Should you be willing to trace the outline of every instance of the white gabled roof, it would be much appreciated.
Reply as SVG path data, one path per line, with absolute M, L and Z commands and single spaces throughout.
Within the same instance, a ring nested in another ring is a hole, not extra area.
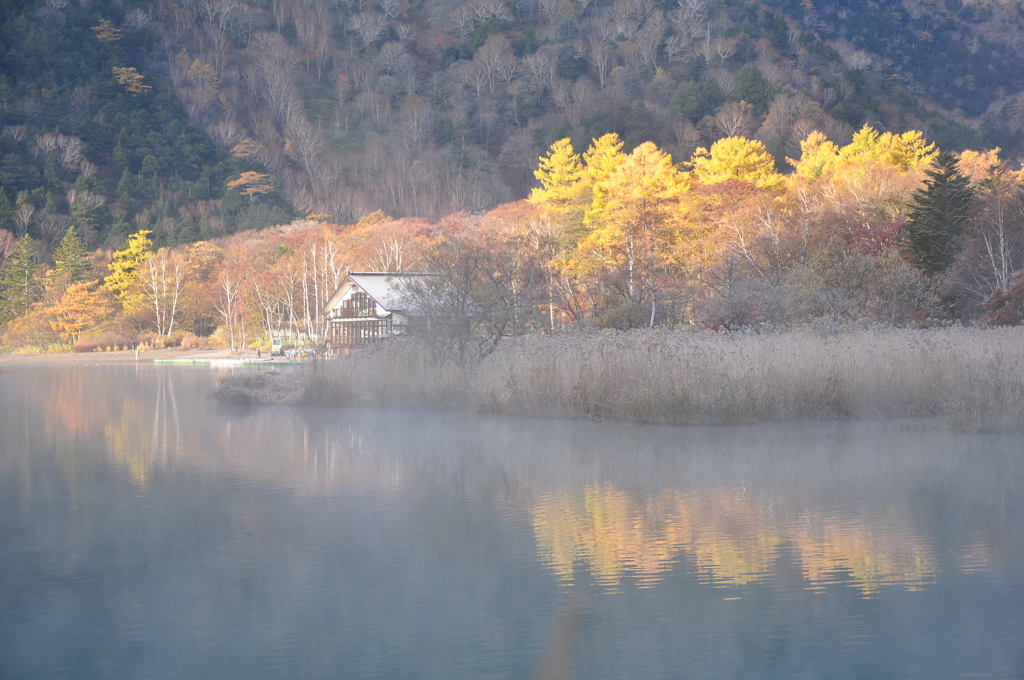
M 354 272 L 349 274 L 327 302 L 322 313 L 326 317 L 340 302 L 352 287 L 356 286 L 369 295 L 377 304 L 389 312 L 406 310 L 406 305 L 403 299 L 405 292 L 405 285 L 412 281 L 431 274 L 416 273 L 369 272 Z

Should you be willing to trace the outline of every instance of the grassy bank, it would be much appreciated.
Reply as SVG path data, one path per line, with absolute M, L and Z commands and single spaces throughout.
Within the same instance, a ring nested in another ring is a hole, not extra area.
M 507 342 L 475 368 L 432 361 L 426 348 L 413 341 L 396 342 L 316 365 L 300 373 L 240 375 L 225 379 L 217 393 L 222 400 L 249 403 L 309 403 L 338 406 L 441 406 L 531 416 L 620 419 L 669 424 L 728 424 L 788 419 L 942 415 L 958 426 L 1019 428 L 1024 420 L 1024 328 L 918 330 L 884 328 L 829 331 L 805 329 L 757 334 L 647 332 L 575 334 L 528 337 Z

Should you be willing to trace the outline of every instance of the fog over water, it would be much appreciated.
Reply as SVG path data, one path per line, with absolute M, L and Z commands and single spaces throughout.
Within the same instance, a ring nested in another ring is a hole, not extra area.
M 704 428 L 508 418 L 439 411 L 391 411 L 225 407 L 207 398 L 219 375 L 207 367 L 100 365 L 0 367 L 0 678 L 845 678 L 1024 677 L 1024 447 L 1020 435 L 953 432 L 933 421 L 806 423 Z

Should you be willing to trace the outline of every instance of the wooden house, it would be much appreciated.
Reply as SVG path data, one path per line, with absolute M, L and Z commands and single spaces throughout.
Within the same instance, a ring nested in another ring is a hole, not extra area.
M 406 295 L 409 285 L 427 274 L 356 272 L 349 274 L 330 298 L 322 311 L 327 333 L 326 344 L 331 355 L 337 355 L 381 339 L 402 334 L 408 329 L 409 316 L 415 316 L 415 310 L 411 310 Z

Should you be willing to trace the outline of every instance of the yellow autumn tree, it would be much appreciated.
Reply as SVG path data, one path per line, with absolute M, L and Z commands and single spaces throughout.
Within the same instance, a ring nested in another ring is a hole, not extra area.
M 832 171 L 839 157 L 840 148 L 822 133 L 815 130 L 810 133 L 807 138 L 800 142 L 801 152 L 800 158 L 796 160 L 789 158 L 785 159 L 794 167 L 796 177 L 815 179 L 828 174 Z
M 112 70 L 119 84 L 124 85 L 128 91 L 134 94 L 146 93 L 152 87 L 143 83 L 144 77 L 133 67 L 113 67 Z
M 228 182 L 227 185 L 230 188 L 238 188 L 240 193 L 248 197 L 252 200 L 269 193 L 273 190 L 273 185 L 270 180 L 270 175 L 253 171 L 247 171 L 242 173 L 238 179 Z
M 961 173 L 969 178 L 974 185 L 984 182 L 995 170 L 1001 168 L 1003 164 L 999 156 L 1001 149 L 997 147 L 991 150 L 983 151 L 964 150 L 960 155 L 958 166 Z
M 690 161 L 696 180 L 703 184 L 715 184 L 730 181 L 748 182 L 762 189 L 781 189 L 785 181 L 775 168 L 774 161 L 761 142 L 740 137 L 727 137 L 715 142 L 710 149 L 698 148 Z
M 579 156 L 572 147 L 570 139 L 566 138 L 553 143 L 546 156 L 541 157 L 535 175 L 542 185 L 532 191 L 529 201 L 541 209 L 548 221 L 555 246 L 555 250 L 548 264 L 551 273 L 550 296 L 552 300 L 556 297 L 561 301 L 560 307 L 582 326 L 586 316 L 585 310 L 592 306 L 590 298 L 591 291 L 586 286 L 584 281 L 578 278 L 573 266 L 573 258 L 578 242 L 586 232 L 584 215 L 589 204 L 589 178 Z
M 105 42 L 116 43 L 121 39 L 121 30 L 114 27 L 109 20 L 102 19 L 97 26 L 91 27 L 99 41 Z
M 589 193 L 589 206 L 586 213 L 585 221 L 590 224 L 595 218 L 599 217 L 607 201 L 609 189 L 607 184 L 612 175 L 622 167 L 625 161 L 625 155 L 622 151 L 624 144 L 616 133 L 609 133 L 593 141 L 584 156 L 586 166 L 585 179 L 584 183 Z
M 593 230 L 580 242 L 578 262 L 591 264 L 591 273 L 599 273 L 606 277 L 623 302 L 612 325 L 627 326 L 643 325 L 653 326 L 658 309 L 659 279 L 672 263 L 680 214 L 679 199 L 687 188 L 686 178 L 673 163 L 671 157 L 651 142 L 645 142 L 623 157 L 618 167 L 609 167 L 609 175 L 600 182 L 601 210 L 589 213 L 588 218 Z
M 840 160 L 846 162 L 858 156 L 880 160 L 903 172 L 913 171 L 930 165 L 938 153 L 934 143 L 929 144 L 920 131 L 913 130 L 900 134 L 895 134 L 890 132 L 880 133 L 866 123 L 863 128 L 855 134 L 851 143 L 840 150 Z
M 249 138 L 245 138 L 244 140 L 232 148 L 231 152 L 235 157 L 247 159 L 251 160 L 256 158 L 259 153 L 264 147 L 257 142 Z
M 138 279 L 140 268 L 151 254 L 152 241 L 148 237 L 150 230 L 141 230 L 129 236 L 123 249 L 114 253 L 111 261 L 108 265 L 111 274 L 104 279 L 104 288 L 111 292 L 121 304 L 124 314 L 130 314 L 139 309 L 143 303 L 144 297 L 132 284 Z
M 540 157 L 538 168 L 533 174 L 542 186 L 533 189 L 529 198 L 530 202 L 558 216 L 563 216 L 570 212 L 578 201 L 579 192 L 584 174 L 584 169 L 579 155 L 574 152 L 570 139 L 566 138 L 552 144 L 547 155 Z
M 820 203 L 833 215 L 825 219 L 837 219 L 874 230 L 881 224 L 904 217 L 910 196 L 923 178 L 923 173 L 937 153 L 935 145 L 928 143 L 919 131 L 910 131 L 900 134 L 882 133 L 866 125 L 854 135 L 850 144 L 837 149 L 818 133 L 813 133 L 801 144 L 802 156 L 796 164 L 797 172 L 792 179 L 793 186 L 812 191 L 824 200 Z

